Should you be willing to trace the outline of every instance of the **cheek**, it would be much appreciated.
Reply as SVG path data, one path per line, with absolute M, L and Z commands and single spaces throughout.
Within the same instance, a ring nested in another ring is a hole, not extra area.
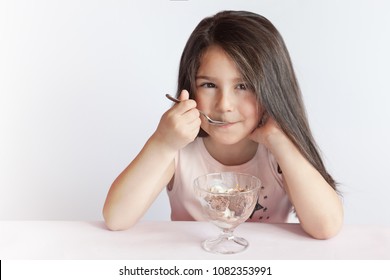
M 195 93 L 194 97 L 194 101 L 195 100 L 197 104 L 197 108 L 199 109 L 199 105 L 200 106 L 204 103 L 202 99 L 203 98 L 199 98 L 199 94 Z
M 210 106 L 211 106 L 209 101 L 207 99 L 203 98 L 195 97 L 195 100 L 197 104 L 197 109 L 199 109 L 199 110 L 207 112 L 210 111 Z
M 241 105 L 241 112 L 245 117 L 247 119 L 253 120 L 254 122 L 258 122 L 260 118 L 261 113 L 263 109 L 262 108 L 260 105 L 257 105 L 257 101 L 255 100 L 250 99 L 245 102 L 242 102 Z

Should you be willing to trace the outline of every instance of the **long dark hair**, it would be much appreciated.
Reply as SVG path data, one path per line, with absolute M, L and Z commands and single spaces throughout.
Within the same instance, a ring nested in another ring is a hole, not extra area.
M 336 183 L 326 170 L 309 126 L 301 93 L 287 48 L 281 35 L 272 23 L 263 16 L 248 11 L 222 11 L 213 16 L 205 18 L 199 23 L 190 36 L 182 53 L 179 69 L 177 96 L 182 89 L 187 89 L 190 93 L 190 98 L 194 99 L 195 89 L 195 78 L 200 65 L 201 58 L 209 46 L 218 45 L 232 58 L 239 70 L 244 80 L 256 95 L 259 103 L 262 107 L 276 122 L 309 162 L 315 167 L 332 187 L 336 190 Z

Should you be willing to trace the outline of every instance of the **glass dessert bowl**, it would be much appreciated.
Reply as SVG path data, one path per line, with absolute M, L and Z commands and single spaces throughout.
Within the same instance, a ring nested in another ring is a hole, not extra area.
M 223 231 L 217 238 L 206 240 L 202 243 L 202 247 L 207 251 L 215 253 L 228 254 L 232 254 L 240 252 L 246 249 L 249 245 L 248 241 L 243 238 L 234 235 L 234 231 L 236 227 L 247 220 L 252 213 L 258 199 L 261 185 L 261 181 L 256 177 L 248 174 L 229 172 L 222 172 L 203 175 L 195 179 L 193 184 L 195 193 L 202 207 L 206 219 L 218 227 Z

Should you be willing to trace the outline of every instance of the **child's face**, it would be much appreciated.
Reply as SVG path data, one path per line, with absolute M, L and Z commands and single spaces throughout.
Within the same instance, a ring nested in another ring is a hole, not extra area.
M 250 90 L 247 87 L 233 60 L 218 46 L 210 46 L 202 57 L 199 69 L 196 76 L 196 89 L 195 98 L 198 109 L 204 112 L 213 119 L 229 122 L 227 126 L 215 126 L 211 125 L 202 117 L 202 129 L 215 139 L 222 144 L 234 144 L 246 138 L 257 126 L 259 122 L 259 109 L 255 94 Z

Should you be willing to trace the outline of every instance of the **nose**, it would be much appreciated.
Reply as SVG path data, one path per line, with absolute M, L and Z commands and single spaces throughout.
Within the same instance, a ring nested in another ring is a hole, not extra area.
M 221 111 L 224 112 L 233 111 L 236 101 L 234 92 L 227 90 L 220 90 L 220 92 L 219 92 L 216 104 L 216 108 Z

